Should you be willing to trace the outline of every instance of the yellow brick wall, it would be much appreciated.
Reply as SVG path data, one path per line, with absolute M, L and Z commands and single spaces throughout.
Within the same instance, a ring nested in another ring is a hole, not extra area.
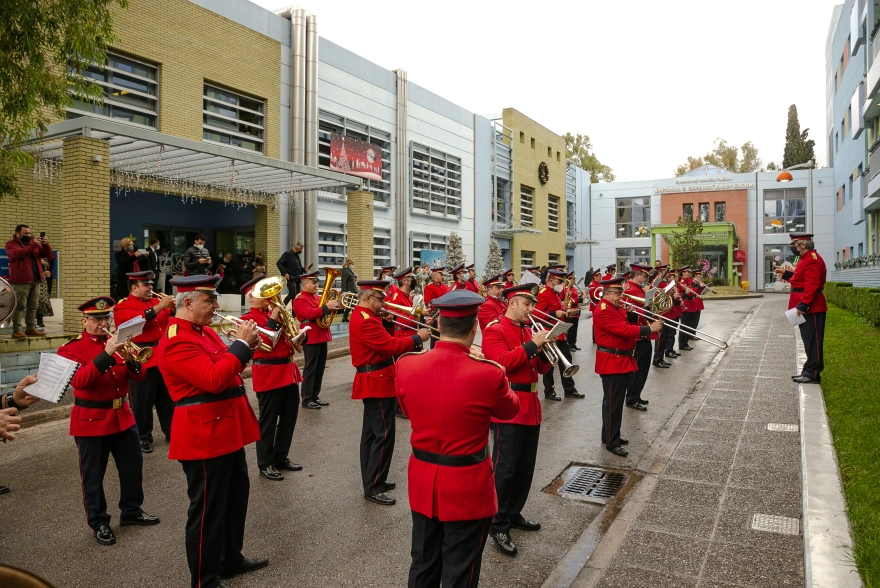
M 274 254 L 268 254 L 279 250 L 280 232 L 280 207 L 276 209 L 265 205 L 258 205 L 255 211 L 255 249 L 253 253 L 261 253 L 267 268 L 267 275 L 272 276 L 281 275 L 274 261 L 276 258 Z
M 503 111 L 503 124 L 513 130 L 513 155 L 514 163 L 513 208 L 515 218 L 520 219 L 520 186 L 524 185 L 534 189 L 534 228 L 541 231 L 542 235 L 514 234 L 511 246 L 511 264 L 519 279 L 521 260 L 520 251 L 535 251 L 534 261 L 536 265 L 546 265 L 550 254 L 558 254 L 560 263 L 565 263 L 566 223 L 565 145 L 563 137 L 554 133 L 515 109 L 508 108 Z M 558 198 L 558 232 L 550 232 L 548 226 L 548 204 L 550 194 Z M 538 166 L 542 161 L 548 165 L 549 181 L 542 186 L 538 177 Z M 530 147 L 532 138 L 535 142 L 535 148 Z
M 61 177 L 54 177 L 50 182 L 47 178 L 38 182 L 34 177 L 32 167 L 18 173 L 18 183 L 21 193 L 20 198 L 4 197 L 0 202 L 0 233 L 3 244 L 13 237 L 15 226 L 19 224 L 28 224 L 35 235 L 44 230 L 50 245 L 55 249 L 60 249 L 62 218 L 62 210 L 57 204 L 62 185 Z M 59 168 L 56 173 L 61 173 Z
M 131 0 L 126 10 L 113 5 L 114 32 L 119 39 L 111 48 L 159 65 L 159 132 L 198 141 L 202 140 L 203 85 L 206 81 L 265 101 L 264 138 L 267 156 L 278 160 L 280 152 L 280 43 L 186 0 Z
M 347 245 L 348 255 L 354 262 L 356 268 L 373 268 L 373 193 L 366 191 L 355 191 L 347 193 Z M 362 279 L 370 279 L 372 273 L 365 273 L 363 269 L 361 271 Z

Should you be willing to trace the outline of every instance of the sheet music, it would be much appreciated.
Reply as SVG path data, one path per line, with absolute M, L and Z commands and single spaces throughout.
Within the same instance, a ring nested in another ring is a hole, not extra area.
M 58 403 L 63 396 L 69 384 L 80 365 L 76 362 L 53 353 L 42 352 L 40 356 L 40 364 L 38 370 L 38 380 L 35 384 L 25 387 L 25 392 L 31 395 L 53 403 Z
M 805 322 L 806 320 L 804 316 L 798 314 L 796 308 L 792 308 L 784 313 L 793 326 L 797 326 Z
M 553 337 L 557 337 L 562 334 L 566 334 L 573 324 L 560 321 L 550 330 L 547 336 L 549 338 Z
M 139 315 L 117 326 L 117 341 L 122 342 L 128 341 L 142 333 L 146 321 L 143 316 Z
M 541 284 L 540 277 L 536 275 L 529 271 L 524 271 L 518 284 L 534 284 L 539 285 Z

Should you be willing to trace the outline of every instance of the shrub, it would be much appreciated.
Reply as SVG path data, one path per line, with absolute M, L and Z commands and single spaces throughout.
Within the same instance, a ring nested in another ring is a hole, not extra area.
M 880 328 L 880 289 L 855 287 L 851 283 L 841 282 L 826 282 L 824 292 L 827 300 L 862 317 Z
M 710 281 L 710 285 L 713 286 L 724 286 L 728 285 L 728 280 L 721 278 L 715 278 Z

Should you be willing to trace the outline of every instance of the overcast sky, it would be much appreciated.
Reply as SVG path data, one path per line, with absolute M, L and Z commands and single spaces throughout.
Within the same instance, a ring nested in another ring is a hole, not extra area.
M 825 91 L 825 44 L 833 8 L 840 0 L 741 0 L 732 3 L 715 0 L 586 0 L 558 2 L 501 2 L 449 0 L 435 4 L 396 0 L 376 2 L 303 0 L 299 6 L 318 16 L 318 34 L 385 68 L 407 70 L 409 80 L 477 114 L 495 115 L 512 106 L 559 134 L 567 132 L 589 134 L 599 160 L 613 168 L 619 182 L 671 177 L 678 164 L 709 151 L 718 136 L 738 146 L 751 139 L 765 164 L 782 161 L 788 105 L 797 104 L 801 128 L 810 128 L 819 166 L 826 166 Z M 255 0 L 270 11 L 291 5 L 289 0 Z

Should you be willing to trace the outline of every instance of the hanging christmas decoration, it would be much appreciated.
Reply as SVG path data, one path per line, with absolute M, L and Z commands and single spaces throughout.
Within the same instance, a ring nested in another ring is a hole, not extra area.
M 538 167 L 538 176 L 539 180 L 542 185 L 546 184 L 549 180 L 549 169 L 546 163 L 542 161 Z

